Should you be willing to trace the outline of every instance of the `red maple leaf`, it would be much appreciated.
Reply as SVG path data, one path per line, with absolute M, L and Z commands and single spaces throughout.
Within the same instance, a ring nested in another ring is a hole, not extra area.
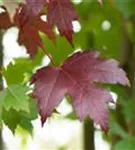
M 75 20 L 78 20 L 78 15 L 77 15 L 75 10 L 70 0 L 50 0 L 48 4 L 47 16 L 47 20 L 50 26 L 56 25 L 59 31 L 61 36 L 65 36 L 69 42 L 72 42 L 73 26 L 72 22 Z
M 97 52 L 87 51 L 89 52 L 79 52 L 68 58 L 65 62 L 60 68 L 46 67 L 38 70 L 33 76 L 32 83 L 36 84 L 32 95 L 38 99 L 38 106 L 41 117 L 42 125 L 51 114 L 55 107 L 57 107 L 62 100 L 65 94 L 69 94 L 72 96 L 73 106 L 78 117 L 82 120 L 89 116 L 95 121 L 95 123 L 99 124 L 104 131 L 108 131 L 108 111 L 107 104 L 113 100 L 108 90 L 98 87 L 93 83 L 97 82 L 110 83 L 114 84 L 118 83 L 124 85 L 129 85 L 129 82 L 124 71 L 118 67 L 118 62 L 112 59 L 107 59 L 99 58 L 99 53 Z
M 28 8 L 30 9 L 32 14 L 30 15 L 38 16 L 36 15 L 40 15 L 39 14 L 44 7 L 45 5 L 46 7 L 47 1 L 48 0 L 26 0 Z
M 27 46 L 26 47 L 28 52 L 32 58 L 34 57 L 37 51 L 37 48 L 40 47 L 43 49 L 44 49 L 44 46 L 41 39 L 40 40 L 39 31 L 40 31 L 44 33 L 53 41 L 55 40 L 55 37 L 51 27 L 46 23 L 48 22 L 43 21 L 40 16 L 30 16 L 30 9 L 26 9 L 29 7 L 27 5 L 23 4 L 18 8 L 14 17 L 14 23 L 19 29 L 19 38 L 18 40 L 19 44 Z
M 0 13 L 0 29 L 7 29 L 12 26 L 12 25 L 9 14 L 8 14 L 7 10 L 4 6 L 0 6 L 0 9 L 4 10 Z

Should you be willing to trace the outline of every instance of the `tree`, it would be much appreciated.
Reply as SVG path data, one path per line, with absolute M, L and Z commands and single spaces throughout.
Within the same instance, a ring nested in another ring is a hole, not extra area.
M 9 27 L 16 26 L 19 30 L 19 35 L 18 40 L 19 44 L 25 46 L 30 57 L 24 59 L 20 58 L 15 60 L 15 66 L 11 62 L 6 69 L 2 67 L 1 74 L 6 79 L 7 87 L 0 92 L 1 120 L 1 126 L 3 122 L 14 132 L 17 126 L 19 125 L 31 133 L 32 131 L 32 127 L 31 120 L 36 119 L 38 111 L 40 113 L 42 126 L 48 117 L 50 117 L 65 96 L 72 100 L 72 105 L 77 116 L 80 120 L 84 120 L 89 117 L 102 128 L 104 132 L 108 132 L 109 122 L 109 118 L 107 104 L 113 102 L 110 91 L 114 91 L 118 96 L 118 101 L 116 110 L 110 110 L 111 117 L 109 134 L 110 134 L 113 149 L 123 148 L 123 143 L 128 140 L 131 144 L 127 145 L 127 149 L 133 146 L 134 124 L 133 108 L 134 100 L 134 86 L 134 39 L 133 35 L 134 29 L 134 11 L 133 7 L 134 1 L 130 0 L 126 3 L 126 2 L 121 3 L 109 0 L 104 3 L 100 0 L 100 5 L 97 1 L 89 2 L 85 0 L 76 5 L 69 0 L 32 0 L 28 0 L 19 4 L 13 13 L 7 11 L 10 11 L 5 6 L 1 6 L 2 12 L 0 15 L 0 30 L 6 31 Z M 51 61 L 49 65 L 38 70 L 33 74 L 33 69 L 40 64 L 44 55 L 47 55 Z M 73 21 L 79 21 L 81 22 L 81 31 L 74 34 L 74 30 Z M 91 132 L 92 146 L 94 128 L 92 123 L 85 123 L 87 130 Z M 85 149 L 94 149 L 94 147 L 88 146 L 86 141 Z M 34 89 L 27 85 L 29 81 L 34 85 Z M 80 52 L 74 52 L 78 47 L 82 48 Z M 121 69 L 118 62 L 112 58 L 112 57 L 120 61 Z M 55 27 L 57 27 L 59 33 L 55 33 Z M 90 49 L 98 49 L 102 56 L 98 52 Z M 130 83 L 124 71 L 126 71 L 130 81 Z M 84 137 L 88 138 L 87 131 Z M 47 19 L 42 19 L 43 15 Z M 124 85 L 125 87 L 118 85 L 119 84 Z M 14 73 L 14 79 L 12 76 Z M 111 123 L 115 121 L 116 123 Z

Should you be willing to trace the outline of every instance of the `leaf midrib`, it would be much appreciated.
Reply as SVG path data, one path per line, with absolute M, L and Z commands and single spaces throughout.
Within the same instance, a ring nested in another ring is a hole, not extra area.
M 17 101 L 21 101 L 20 100 L 14 93 L 13 90 L 9 87 L 7 89 L 11 94 Z

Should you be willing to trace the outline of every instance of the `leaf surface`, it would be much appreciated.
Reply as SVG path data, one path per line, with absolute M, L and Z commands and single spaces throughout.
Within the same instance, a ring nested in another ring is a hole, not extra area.
M 24 76 L 26 72 L 27 72 L 31 73 L 32 71 L 32 65 L 28 59 L 23 59 L 25 58 L 21 59 L 22 58 L 14 60 L 15 62 L 15 64 L 12 63 L 12 62 L 6 67 L 8 68 L 4 68 L 3 74 L 5 79 L 6 79 L 7 86 L 8 85 L 15 84 L 19 84 L 23 82 L 24 80 Z
M 29 102 L 29 111 L 30 109 L 29 113 L 24 111 L 18 111 L 14 109 L 11 109 L 7 111 L 7 110 L 3 108 L 2 117 L 5 124 L 10 128 L 13 133 L 15 133 L 15 131 L 18 125 L 20 125 L 23 129 L 27 130 L 30 134 L 32 134 L 33 126 L 31 122 L 33 120 L 37 118 L 38 116 L 37 112 L 36 105 L 35 101 L 32 99 L 30 99 Z
M 14 84 L 16 85 L 11 85 L 9 86 L 4 90 L 0 92 L 1 102 L 7 111 L 12 108 L 18 111 L 21 110 L 28 112 L 29 112 L 29 102 L 28 104 L 29 97 L 26 93 L 30 90 L 28 87 L 22 85 Z
M 47 20 L 50 26 L 56 25 L 59 31 L 61 36 L 65 36 L 69 42 L 72 42 L 73 26 L 72 22 L 75 20 L 78 20 L 78 15 L 77 15 L 75 10 L 70 0 L 50 0 L 48 4 L 47 16 Z
M 45 121 L 51 114 L 55 107 L 57 107 L 64 97 L 65 94 L 71 94 L 73 101 L 72 99 L 73 106 L 77 115 L 81 119 L 79 120 L 84 120 L 89 115 L 95 122 L 95 123 L 99 124 L 104 131 L 108 131 L 108 113 L 107 104 L 113 100 L 108 90 L 96 86 L 94 82 L 110 83 L 114 84 L 118 83 L 124 85 L 129 85 L 129 82 L 124 71 L 118 67 L 118 62 L 114 60 L 110 59 L 104 59 L 99 57 L 99 53 L 92 51 L 87 52 L 79 52 L 68 58 L 60 68 L 46 67 L 41 69 L 36 72 L 32 79 L 32 83 L 34 83 L 35 87 L 32 95 L 38 99 L 38 107 L 40 112 L 42 123 L 42 125 Z
M 26 0 L 27 4 L 29 8 L 30 9 L 31 9 L 32 14 L 35 15 L 35 16 L 39 14 L 43 8 L 47 3 L 47 0 L 37 0 L 39 1 L 35 0 Z
M 37 71 L 37 73 L 33 76 L 32 83 L 35 83 L 36 81 L 36 85 L 34 93 L 33 92 L 34 97 L 38 98 L 39 99 L 38 104 L 40 113 L 42 117 L 41 119 L 42 123 L 43 124 L 46 120 L 47 117 L 50 116 L 55 107 L 57 107 L 62 100 L 65 94 L 66 92 L 67 94 L 68 89 L 72 83 L 72 81 L 70 81 L 70 79 L 65 80 L 66 78 L 65 74 L 59 68 L 55 68 L 45 67 L 47 68 L 43 68 Z M 38 94 L 41 93 L 43 94 Z M 62 81 L 62 85 L 61 83 Z
M 27 49 L 28 54 L 33 58 L 37 52 L 37 48 L 39 47 L 43 49 L 44 49 L 44 46 L 42 41 L 39 35 L 39 31 L 40 31 L 47 35 L 49 39 L 51 39 L 53 42 L 55 39 L 55 37 L 51 27 L 47 24 L 48 23 L 44 21 L 39 17 L 41 16 L 30 16 L 28 6 L 24 4 L 22 4 L 17 10 L 15 15 L 14 18 L 14 23 L 19 29 L 19 37 L 18 41 L 20 45 L 25 45 Z
M 11 22 L 10 17 L 5 7 L 4 6 L 0 6 L 0 8 L 2 12 L 0 14 L 0 29 L 9 29 L 7 28 L 11 27 L 12 23 Z

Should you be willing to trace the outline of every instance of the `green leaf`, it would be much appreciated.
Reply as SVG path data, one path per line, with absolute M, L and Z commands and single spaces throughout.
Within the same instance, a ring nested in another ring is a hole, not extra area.
M 19 112 L 15 111 L 14 109 L 10 109 L 10 111 L 5 111 L 7 110 L 3 109 L 2 117 L 4 122 L 14 134 L 15 132 L 15 128 L 16 130 L 17 126 L 20 122 L 20 116 Z
M 25 118 L 24 118 L 20 120 L 20 126 L 32 135 L 33 130 L 33 126 L 29 119 Z
M 120 60 L 121 56 L 121 30 L 122 32 L 121 23 L 121 16 L 119 11 L 113 7 L 112 6 L 111 1 L 106 0 L 102 8 L 98 3 L 95 3 L 95 0 L 92 2 L 87 2 L 85 1 L 77 5 L 78 12 L 81 19 L 81 31 L 75 34 L 74 42 L 76 47 L 82 47 L 86 49 L 90 48 L 95 49 L 100 51 L 102 55 L 109 57 L 112 57 L 118 60 Z M 106 30 L 103 29 L 103 24 L 105 23 L 106 25 L 106 21 L 108 25 L 109 24 L 110 27 Z M 93 42 L 92 47 L 90 43 L 91 35 L 93 36 Z M 113 44 L 112 42 L 113 40 Z
M 70 113 L 66 116 L 64 117 L 70 120 L 77 120 L 78 119 L 76 115 L 75 116 L 75 112 L 72 112 Z
M 134 10 L 135 1 L 133 0 L 128 0 L 120 1 L 116 0 L 114 1 L 116 6 L 121 12 L 125 17 L 130 17 L 130 16 L 135 14 L 135 8 Z
M 36 105 L 36 101 L 31 98 L 28 102 L 29 102 L 29 111 L 30 109 L 29 113 L 24 111 L 16 111 L 15 109 L 11 109 L 7 111 L 6 109 L 3 109 L 2 118 L 4 122 L 10 129 L 14 134 L 16 129 L 19 125 L 20 126 L 31 134 L 32 134 L 33 126 L 31 122 L 31 121 L 36 119 L 38 116 Z
M 45 55 L 44 51 L 41 49 L 40 48 L 36 55 L 34 59 L 31 61 L 31 66 L 33 70 L 34 68 L 41 65 L 42 63 L 42 61 Z
M 122 108 L 122 112 L 124 115 L 125 119 L 127 122 L 128 123 L 134 120 L 135 118 L 135 114 L 134 116 L 135 112 L 135 103 L 134 99 L 130 96 L 127 89 L 126 88 L 119 85 L 109 85 L 109 88 L 117 94 L 118 98 L 118 102 L 121 106 Z
M 7 111 L 11 108 L 13 108 L 18 111 L 21 110 L 25 110 L 23 111 L 29 112 L 29 102 L 28 104 L 29 97 L 26 93 L 31 89 L 29 87 L 17 84 L 14 85 L 11 85 L 9 86 L 4 90 L 0 92 L 0 99 L 2 102 L 4 106 L 4 107 Z
M 11 63 L 7 66 L 8 67 L 4 69 L 3 74 L 5 78 L 8 85 L 13 84 L 27 83 L 29 80 L 32 74 L 33 70 L 36 67 L 41 65 L 44 54 L 43 51 L 39 51 L 34 59 L 35 60 L 31 60 L 27 58 L 19 58 L 14 60 L 15 62 L 15 64 Z
M 65 38 L 61 37 L 58 36 L 55 44 L 51 42 L 48 38 L 43 36 L 42 38 L 45 45 L 49 53 L 49 55 L 50 53 L 55 63 L 59 66 L 63 63 L 63 62 L 69 55 L 73 53 L 74 49 L 73 48 Z
M 124 129 L 116 122 L 111 122 L 110 127 L 110 132 L 111 134 L 115 134 L 121 136 L 123 138 L 127 137 L 128 135 Z
M 0 129 L 2 126 L 2 110 L 4 101 L 6 94 L 6 92 L 4 91 L 2 92 L 0 92 Z
M 26 117 L 30 120 L 34 120 L 38 118 L 38 114 L 37 103 L 36 99 L 30 98 L 29 101 L 29 111 L 30 109 L 29 114 L 28 116 L 26 112 L 25 111 Z
M 125 138 L 116 144 L 114 150 L 134 150 L 135 148 L 135 138 L 133 137 L 127 137 L 129 138 Z
M 27 60 L 29 59 L 19 58 L 21 59 L 16 59 L 15 61 L 15 65 L 12 64 L 14 63 L 10 63 L 6 69 L 5 68 L 3 74 L 5 78 L 8 85 L 13 84 L 18 84 L 19 82 L 19 84 L 23 82 L 24 77 L 24 73 L 27 72 L 32 72 L 31 69 L 31 65 L 30 61 Z
M 130 100 L 128 101 L 123 103 L 123 112 L 125 116 L 125 118 L 128 123 L 134 120 L 135 118 L 135 101 L 134 100 Z

